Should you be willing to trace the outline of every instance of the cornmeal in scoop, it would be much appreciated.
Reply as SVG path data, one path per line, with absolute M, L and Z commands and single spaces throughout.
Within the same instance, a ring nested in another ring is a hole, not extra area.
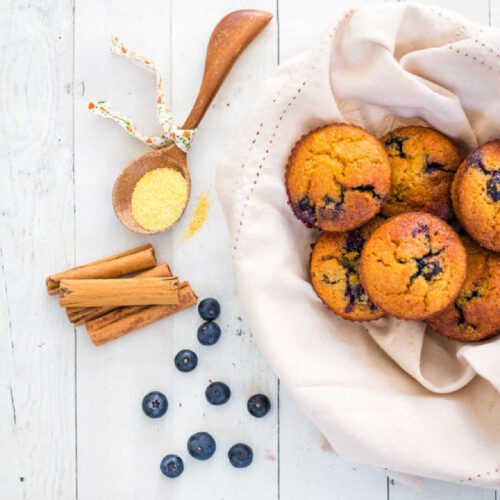
M 177 221 L 182 214 L 188 200 L 188 185 L 186 180 L 181 173 L 174 169 L 170 168 L 158 168 L 148 172 L 140 178 L 135 187 L 132 195 L 131 204 L 133 216 L 141 227 L 150 231 L 162 231 Z

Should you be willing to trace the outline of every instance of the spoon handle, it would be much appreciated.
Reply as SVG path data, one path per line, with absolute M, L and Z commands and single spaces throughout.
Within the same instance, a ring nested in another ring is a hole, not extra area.
M 198 126 L 210 104 L 236 60 L 252 40 L 257 36 L 273 17 L 271 13 L 257 10 L 238 10 L 228 14 L 217 24 L 210 38 L 206 55 L 204 75 L 198 95 L 191 111 L 183 126 L 184 129 L 192 129 Z

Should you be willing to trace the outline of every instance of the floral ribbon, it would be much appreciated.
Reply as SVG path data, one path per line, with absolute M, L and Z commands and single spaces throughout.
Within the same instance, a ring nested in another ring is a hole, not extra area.
M 156 97 L 158 118 L 163 132 L 162 136 L 147 136 L 140 133 L 134 123 L 128 118 L 114 108 L 108 101 L 102 100 L 89 103 L 88 108 L 102 117 L 113 119 L 129 133 L 144 143 L 156 149 L 163 148 L 173 141 L 182 151 L 186 152 L 191 146 L 195 135 L 196 129 L 181 129 L 173 124 L 173 114 L 166 104 L 163 89 L 161 73 L 157 68 L 154 62 L 147 58 L 126 47 L 116 36 L 111 36 L 111 52 L 115 54 L 127 57 L 155 71 L 156 75 Z

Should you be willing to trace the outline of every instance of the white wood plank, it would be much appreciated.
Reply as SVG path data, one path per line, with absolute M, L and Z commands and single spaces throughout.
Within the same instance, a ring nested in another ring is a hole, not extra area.
M 72 2 L 49 0 L 31 3 L 14 0 L 0 3 L 0 117 L 0 261 L 0 441 L 2 445 L 0 456 L 0 499 L 47 499 L 75 497 L 74 333 L 60 313 L 56 299 L 47 295 L 44 284 L 46 275 L 74 264 L 74 242 L 72 151 L 73 141 L 72 116 L 72 71 L 73 17 Z
M 256 391 L 267 392 L 276 404 L 276 381 L 259 354 L 241 316 L 229 254 L 229 240 L 220 208 L 214 201 L 207 226 L 194 239 L 180 243 L 193 203 L 183 221 L 171 233 L 151 239 L 178 274 L 191 280 L 201 296 L 211 294 L 222 300 L 224 337 L 215 348 L 201 348 L 194 337 L 199 320 L 194 309 L 97 350 L 81 330 L 78 341 L 79 498 L 198 498 L 277 498 L 278 466 L 269 457 L 278 457 L 277 408 L 263 421 L 248 418 L 245 407 L 246 397 Z M 74 330 L 42 288 L 45 274 L 74 264 L 72 144 L 72 4 L 45 0 L 34 6 L 14 1 L 9 5 L 0 4 L 0 45 L 3 49 L 0 64 L 0 111 L 10 122 L 0 126 L 0 157 L 5 168 L 0 171 L 0 313 L 0 351 L 0 410 L 5 418 L 0 419 L 0 498 L 75 498 Z M 121 167 L 138 154 L 148 151 L 115 125 L 91 115 L 85 108 L 89 98 L 108 97 L 146 130 L 157 130 L 153 103 L 154 77 L 132 63 L 107 54 L 109 31 L 114 31 L 133 47 L 154 58 L 163 68 L 167 86 L 173 76 L 172 98 L 181 123 L 196 93 L 208 34 L 221 16 L 236 6 L 229 0 L 208 7 L 197 1 L 178 3 L 143 1 L 138 12 L 136 2 L 88 0 L 77 4 L 76 165 L 77 235 L 76 259 L 82 262 L 147 241 L 129 233 L 116 222 L 109 200 L 112 184 Z M 350 464 L 321 451 L 319 434 L 282 388 L 281 393 L 280 494 L 283 499 L 308 498 L 385 498 L 385 478 L 366 467 Z M 256 93 L 256 87 L 271 71 L 276 61 L 276 30 L 271 25 L 240 60 L 205 119 L 190 155 L 194 197 L 207 185 L 213 194 L 214 165 Z M 328 1 L 300 2 L 281 0 L 281 61 L 309 46 L 328 21 L 326 17 L 353 5 L 347 0 L 333 5 Z M 220 448 L 213 460 L 205 464 L 186 459 L 186 473 L 174 483 L 165 479 L 158 472 L 159 459 L 168 451 L 184 453 L 187 435 L 202 428 L 212 431 Z M 495 492 L 431 481 L 421 494 L 396 483 L 390 490 L 391 498 L 491 499 Z M 163 421 L 153 422 L 143 416 L 139 407 L 143 394 L 154 387 L 166 391 L 172 407 Z M 227 465 L 226 449 L 237 440 L 249 441 L 256 453 L 255 464 L 246 471 L 235 471 Z M 231 403 L 220 409 L 209 408 L 202 395 L 208 378 L 227 380 L 234 392 Z M 182 347 L 192 347 L 200 355 L 200 366 L 193 374 L 183 375 L 174 370 L 171 357 Z M 484 23 L 485 4 L 441 2 L 442 6 L 457 9 L 470 18 Z M 275 1 L 247 2 L 237 6 L 274 9 Z M 491 23 L 500 25 L 498 6 L 491 1 Z M 29 308 L 23 307 L 27 289 L 35 289 Z M 21 150 L 27 130 L 31 132 L 29 152 Z M 170 42 L 170 24 L 173 28 L 173 46 Z
M 220 322 L 224 335 L 216 346 L 209 348 L 197 344 L 196 329 L 201 322 L 195 308 L 102 347 L 95 348 L 82 330 L 78 338 L 78 423 L 79 497 L 85 499 L 190 498 L 277 499 L 277 462 L 264 460 L 266 448 L 277 454 L 276 380 L 262 359 L 244 322 L 238 319 L 242 314 L 232 273 L 229 238 L 221 210 L 215 199 L 213 183 L 217 160 L 251 102 L 257 87 L 276 65 L 276 27 L 271 25 L 247 50 L 233 70 L 202 124 L 189 157 L 193 181 L 192 192 L 194 201 L 201 190 L 208 187 L 213 201 L 206 228 L 183 244 L 182 237 L 195 203 L 191 203 L 183 220 L 168 233 L 151 238 L 143 238 L 126 231 L 115 218 L 110 204 L 110 191 L 115 177 L 127 162 L 147 150 L 113 123 L 97 118 L 85 109 L 89 98 L 109 97 L 118 108 L 133 117 L 146 130 L 157 130 L 154 105 L 154 77 L 142 68 L 107 53 L 108 35 L 111 29 L 132 47 L 155 60 L 163 70 L 178 124 L 182 122 L 194 100 L 201 78 L 204 56 L 210 32 L 221 17 L 235 8 L 233 1 L 219 1 L 216 6 L 197 1 L 158 4 L 152 0 L 142 2 L 139 12 L 134 0 L 113 0 L 104 4 L 98 0 L 88 0 L 77 5 L 76 16 L 76 74 L 85 84 L 85 96 L 76 95 L 76 135 L 75 139 L 78 261 L 83 261 L 152 240 L 160 258 L 166 259 L 181 279 L 189 279 L 200 296 L 212 295 L 220 300 L 223 310 Z M 186 444 L 189 435 L 200 430 L 210 431 L 217 440 L 218 451 L 209 462 L 201 463 L 187 457 Z M 170 409 L 163 419 L 152 421 L 142 414 L 140 404 L 143 394 L 154 389 L 163 390 L 170 400 Z M 238 471 L 231 468 L 227 459 L 227 449 L 238 440 L 253 445 L 255 459 L 250 469 Z M 209 407 L 203 396 L 209 379 L 226 381 L 234 392 L 231 400 L 224 408 Z M 246 411 L 246 398 L 256 391 L 267 392 L 275 405 L 271 414 L 261 420 L 251 418 Z M 186 471 L 175 482 L 161 477 L 158 462 L 168 452 L 179 453 L 185 460 Z M 199 366 L 192 374 L 181 374 L 173 367 L 173 357 L 180 348 L 193 348 L 199 355 Z M 255 7 L 274 9 L 275 1 L 240 1 L 238 8 Z M 174 43 L 170 46 L 170 28 Z
M 434 480 L 427 480 L 423 491 L 418 491 L 395 481 L 390 480 L 389 496 L 390 500 L 495 500 L 495 491 L 482 488 L 479 488 L 452 483 Z
M 313 498 L 317 500 L 336 499 L 348 500 L 352 499 L 381 500 L 387 498 L 387 480 L 386 476 L 364 465 L 347 462 L 322 449 L 322 440 L 320 432 L 309 421 L 282 385 L 280 391 L 280 494 L 282 499 Z M 340 14 L 357 4 L 349 0 L 332 2 L 328 0 L 317 0 L 306 2 L 298 0 L 280 0 L 279 5 L 280 35 L 280 61 L 284 62 L 289 58 L 309 48 L 317 38 Z
M 253 498 L 272 499 L 277 498 L 277 462 L 265 460 L 267 449 L 277 456 L 277 433 L 276 380 L 261 357 L 245 324 L 236 318 L 243 316 L 236 294 L 230 251 L 230 242 L 223 215 L 218 203 L 214 202 L 211 209 L 208 226 L 197 236 L 180 245 L 174 243 L 172 254 L 176 270 L 196 282 L 201 297 L 212 294 L 221 299 L 226 312 L 220 323 L 227 336 L 217 348 L 196 349 L 193 326 L 200 323 L 198 319 L 186 324 L 177 318 L 173 351 L 184 348 L 186 340 L 201 354 L 206 356 L 206 365 L 196 374 L 201 378 L 198 387 L 203 390 L 208 379 L 227 379 L 235 398 L 231 406 L 218 409 L 208 408 L 206 402 L 193 391 L 193 384 L 183 376 L 178 387 L 179 397 L 186 400 L 183 406 L 184 414 L 176 413 L 175 431 L 169 434 L 169 442 L 177 449 L 184 449 L 186 436 L 197 430 L 197 426 L 206 425 L 217 439 L 221 450 L 210 467 L 190 461 L 197 480 L 188 485 L 176 484 L 177 490 L 171 490 L 174 498 L 218 497 L 244 500 Z M 208 186 L 212 199 L 217 199 L 213 190 L 216 163 L 225 146 L 232 138 L 240 122 L 250 105 L 259 85 L 270 73 L 276 65 L 277 41 L 276 27 L 274 23 L 264 31 L 241 56 L 212 104 L 199 129 L 195 144 L 189 155 L 193 184 L 193 197 Z M 236 8 L 259 8 L 274 12 L 276 2 L 248 0 L 235 4 L 230 0 L 225 0 L 209 5 L 194 1 L 173 4 L 172 21 L 172 105 L 181 123 L 193 104 L 202 76 L 204 56 L 209 35 L 219 19 Z M 247 471 L 233 471 L 227 461 L 227 449 L 237 441 L 248 442 L 254 449 L 255 461 Z M 246 409 L 246 399 L 258 390 L 269 394 L 275 408 L 264 420 L 258 420 L 249 416 Z M 191 44 L 186 43 L 186 28 L 190 22 L 194 25 L 188 36 Z M 200 424 L 200 413 L 206 422 Z M 185 231 L 186 220 L 180 229 Z M 193 202 L 187 214 L 194 209 Z
M 75 101 L 75 149 L 77 260 L 82 263 L 145 243 L 144 239 L 127 231 L 116 219 L 111 204 L 111 190 L 116 177 L 129 160 L 149 150 L 111 121 L 101 119 L 87 110 L 87 101 L 101 98 L 108 99 L 121 111 L 135 119 L 142 130 L 158 132 L 154 102 L 155 77 L 152 73 L 131 61 L 108 53 L 110 33 L 116 34 L 133 49 L 152 58 L 163 68 L 168 68 L 170 48 L 169 44 L 170 2 L 144 1 L 140 7 L 133 1 L 87 1 L 76 4 L 75 21 L 75 79 L 77 83 Z M 161 496 L 158 489 L 159 459 L 154 449 L 159 443 L 159 432 L 169 425 L 168 421 L 155 422 L 146 418 L 140 408 L 141 397 L 150 390 L 159 389 L 167 393 L 165 375 L 150 381 L 156 369 L 163 372 L 169 364 L 168 341 L 169 329 L 155 342 L 148 331 L 96 349 L 81 326 L 78 330 L 77 395 L 79 498 L 133 499 L 141 497 L 141 493 L 152 498 Z
M 500 2 L 497 1 L 499 0 L 490 0 L 489 2 L 490 14 L 490 25 L 496 27 L 500 27 Z

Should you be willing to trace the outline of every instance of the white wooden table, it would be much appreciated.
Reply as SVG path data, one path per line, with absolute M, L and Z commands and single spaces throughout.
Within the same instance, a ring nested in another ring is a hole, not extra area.
M 252 101 L 259 85 L 284 60 L 308 47 L 330 20 L 355 3 L 350 0 L 106 0 L 0 0 L 0 499 L 109 499 L 224 499 L 229 500 L 366 499 L 496 499 L 496 492 L 429 480 L 424 491 L 415 491 L 366 466 L 346 462 L 322 451 L 320 433 L 308 421 L 264 362 L 243 319 L 233 277 L 228 233 L 214 191 L 215 165 Z M 114 217 L 110 197 L 114 178 L 131 159 L 148 150 L 110 121 L 100 119 L 86 110 L 89 99 L 108 98 L 121 110 L 136 119 L 141 129 L 155 133 L 154 78 L 147 70 L 108 53 L 109 33 L 116 33 L 134 49 L 152 58 L 163 70 L 169 100 L 180 124 L 191 106 L 202 75 L 202 63 L 209 34 L 222 15 L 239 8 L 260 8 L 276 14 L 272 22 L 241 57 L 206 115 L 189 156 L 193 181 L 193 198 L 208 186 L 214 200 L 206 226 L 189 241 L 181 241 L 195 203 L 191 203 L 184 219 L 169 233 L 146 239 L 125 230 Z M 214 347 L 199 346 L 195 333 L 200 321 L 195 308 L 97 349 L 81 327 L 74 330 L 53 298 L 46 295 L 43 278 L 48 274 L 147 242 L 152 241 L 160 258 L 167 261 L 181 278 L 190 280 L 200 297 L 216 296 L 222 304 L 222 340 Z M 175 481 L 160 475 L 159 462 L 168 451 L 185 456 L 187 436 L 202 429 L 213 433 L 219 450 L 206 464 L 187 458 L 185 473 Z M 453 8 L 479 23 L 500 25 L 499 0 L 435 0 L 438 5 Z M 156 421 L 146 418 L 139 407 L 143 395 L 154 388 L 166 392 L 171 406 L 166 416 Z M 229 404 L 219 408 L 209 407 L 202 395 L 209 379 L 227 381 L 234 394 Z M 240 440 L 254 447 L 255 461 L 247 470 L 234 470 L 227 461 L 227 448 Z M 268 393 L 274 408 L 263 420 L 251 419 L 246 410 L 246 397 L 256 392 Z M 201 358 L 197 370 L 183 375 L 174 368 L 173 355 L 182 348 L 193 348 Z

